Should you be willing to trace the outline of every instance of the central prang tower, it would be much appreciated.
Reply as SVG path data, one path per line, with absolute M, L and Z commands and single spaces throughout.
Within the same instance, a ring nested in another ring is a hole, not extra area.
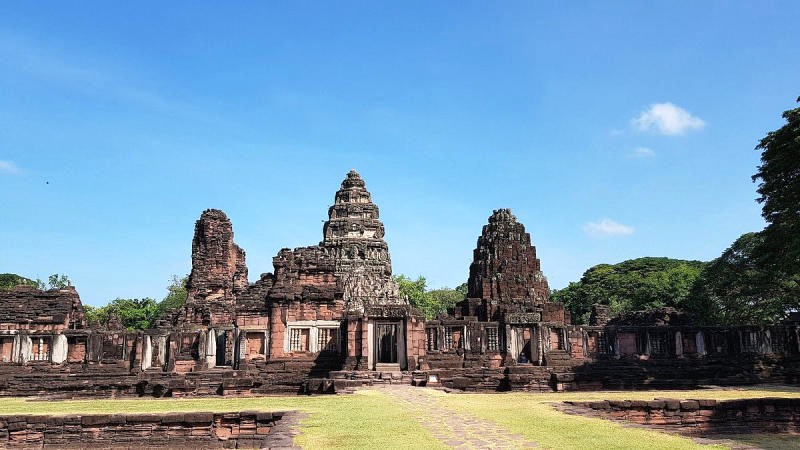
M 371 201 L 371 195 L 366 189 L 364 180 L 355 170 L 351 170 L 341 184 L 340 189 L 336 192 L 334 204 L 328 210 L 329 219 L 323 226 L 323 241 L 320 245 L 334 258 L 335 274 L 340 283 L 346 311 L 350 313 L 363 314 L 370 306 L 387 305 L 408 305 L 407 301 L 399 296 L 397 285 L 391 280 L 392 270 L 388 246 L 384 238 L 384 226 L 379 219 L 379 208 Z

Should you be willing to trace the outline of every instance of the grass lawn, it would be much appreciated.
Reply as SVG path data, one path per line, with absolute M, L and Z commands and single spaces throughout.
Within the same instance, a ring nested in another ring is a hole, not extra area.
M 509 393 L 496 395 L 474 394 L 448 395 L 442 394 L 438 397 L 444 405 L 458 411 L 469 412 L 475 416 L 501 424 L 546 448 L 587 448 L 620 449 L 645 448 L 650 449 L 674 449 L 709 448 L 698 444 L 687 438 L 638 428 L 625 427 L 618 423 L 601 419 L 566 415 L 553 409 L 549 403 L 571 400 L 639 399 L 650 400 L 657 397 L 685 399 L 690 398 L 711 398 L 720 400 L 765 397 L 800 397 L 800 391 L 793 388 L 772 389 L 741 389 L 682 391 L 652 391 L 592 392 L 544 394 Z M 762 442 L 768 442 L 770 437 L 762 437 Z M 736 439 L 735 435 L 726 438 Z
M 296 443 L 305 448 L 420 448 L 420 442 L 424 442 L 425 448 L 446 449 L 405 410 L 385 394 L 375 390 L 364 390 L 351 395 L 265 397 L 249 398 L 153 399 L 135 399 L 72 401 L 29 401 L 17 398 L 0 400 L 0 415 L 27 414 L 147 413 L 201 411 L 223 412 L 228 411 L 259 410 L 267 411 L 286 410 L 300 410 L 308 415 L 302 422 L 302 433 L 296 439 Z
M 416 412 L 405 408 L 379 389 L 358 391 L 353 395 L 305 397 L 301 396 L 241 398 L 150 399 L 70 401 L 30 401 L 19 398 L 0 398 L 0 414 L 58 414 L 192 411 L 299 410 L 308 414 L 301 424 L 301 433 L 295 442 L 305 448 L 447 448 L 416 420 Z M 549 394 L 506 393 L 502 394 L 448 394 L 438 391 L 431 392 L 439 402 L 456 414 L 469 413 L 481 419 L 494 422 L 535 442 L 544 448 L 655 449 L 723 448 L 702 446 L 686 438 L 638 428 L 624 427 L 617 423 L 600 419 L 566 415 L 554 410 L 549 403 L 570 400 L 635 399 L 651 399 L 655 397 L 732 399 L 777 396 L 800 397 L 800 391 L 791 388 L 717 390 L 687 391 L 592 392 Z M 777 441 L 767 436 L 762 438 L 762 443 L 788 444 L 789 440 Z

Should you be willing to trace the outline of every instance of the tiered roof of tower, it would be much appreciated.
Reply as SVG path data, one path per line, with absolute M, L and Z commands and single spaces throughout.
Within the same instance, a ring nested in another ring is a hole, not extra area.
M 323 227 L 323 240 L 321 244 L 335 260 L 335 273 L 339 281 L 347 311 L 353 313 L 362 313 L 371 306 L 390 305 L 407 305 L 407 301 L 399 296 L 397 286 L 392 280 L 391 260 L 387 243 L 383 238 L 385 233 L 383 224 L 379 219 L 379 209 L 372 201 L 363 179 L 355 170 L 351 170 L 336 193 L 334 203 L 329 209 L 329 219 Z
M 536 249 L 531 243 L 530 236 L 509 209 L 500 209 L 494 211 L 477 242 L 468 282 L 468 298 L 481 298 L 502 311 L 524 312 L 543 305 L 549 299 L 549 287 L 540 267 L 540 262 L 536 255 Z

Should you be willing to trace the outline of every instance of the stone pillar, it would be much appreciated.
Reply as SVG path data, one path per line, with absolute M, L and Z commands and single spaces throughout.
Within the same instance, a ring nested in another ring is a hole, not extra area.
M 152 338 L 148 335 L 144 335 L 142 341 L 142 355 L 141 366 L 142 370 L 148 370 L 152 365 L 152 353 L 153 355 L 152 346 Z
M 21 339 L 21 347 L 20 358 L 20 362 L 24 364 L 31 360 L 32 355 L 33 343 L 32 339 L 28 336 L 22 336 Z
M 682 334 L 680 331 L 676 331 L 675 336 L 675 354 L 678 358 L 683 356 L 683 349 Z
M 12 347 L 12 362 L 21 363 L 22 361 L 21 339 L 19 334 L 14 335 L 14 341 Z
M 51 352 L 51 358 L 52 362 L 56 364 L 60 364 L 65 361 L 67 357 L 68 349 L 67 338 L 62 334 L 57 334 L 53 339 L 53 344 Z
M 698 331 L 695 335 L 696 347 L 697 354 L 700 356 L 705 356 L 706 354 L 705 342 L 704 335 L 702 331 Z
M 240 331 L 238 341 L 239 342 L 238 347 L 238 361 L 245 361 L 247 356 L 247 332 L 243 331 Z M 265 348 L 265 356 L 267 351 Z
M 216 363 L 216 334 L 214 329 L 208 329 L 206 337 L 205 356 L 207 367 L 211 368 L 215 367 Z
M 397 344 L 397 350 L 398 352 L 397 357 L 401 370 L 407 370 L 408 364 L 406 357 L 407 353 L 406 345 L 406 321 L 400 321 L 401 325 L 398 329 Z
M 374 324 L 372 320 L 369 320 L 367 324 L 367 342 L 365 346 L 362 341 L 362 355 L 366 350 L 367 358 L 367 362 L 368 370 L 374 370 L 374 357 L 372 349 L 373 345 L 374 337 Z
M 163 368 L 167 362 L 167 336 L 159 336 L 158 355 L 158 359 L 159 363 Z

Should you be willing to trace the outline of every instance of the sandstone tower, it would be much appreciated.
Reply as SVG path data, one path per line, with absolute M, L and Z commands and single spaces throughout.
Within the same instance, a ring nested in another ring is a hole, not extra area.
M 365 182 L 355 170 L 351 170 L 343 181 L 328 212 L 329 218 L 323 228 L 323 246 L 327 254 L 332 255 L 335 262 L 335 274 L 339 282 L 347 313 L 364 313 L 366 307 L 378 305 L 407 305 L 407 301 L 399 296 L 397 286 L 391 279 L 392 271 L 388 246 L 384 239 L 384 227 L 379 218 L 379 208 L 372 202 L 370 193 L 366 190 Z
M 540 262 L 536 255 L 536 248 L 532 245 L 530 236 L 509 209 L 498 209 L 488 218 L 488 224 L 484 226 L 474 251 L 468 282 L 468 299 L 482 299 L 482 302 L 473 301 L 473 312 L 464 311 L 465 315 L 473 315 L 478 311 L 483 320 L 497 320 L 497 315 L 507 312 L 530 312 L 542 307 L 549 299 L 549 289 L 547 281 L 541 270 Z
M 236 297 L 248 288 L 248 271 L 245 261 L 245 253 L 233 240 L 232 224 L 224 212 L 214 209 L 208 209 L 202 213 L 200 219 L 196 222 L 194 236 L 192 242 L 192 270 L 187 283 L 188 293 L 183 322 L 207 325 L 232 324 L 234 316 Z

